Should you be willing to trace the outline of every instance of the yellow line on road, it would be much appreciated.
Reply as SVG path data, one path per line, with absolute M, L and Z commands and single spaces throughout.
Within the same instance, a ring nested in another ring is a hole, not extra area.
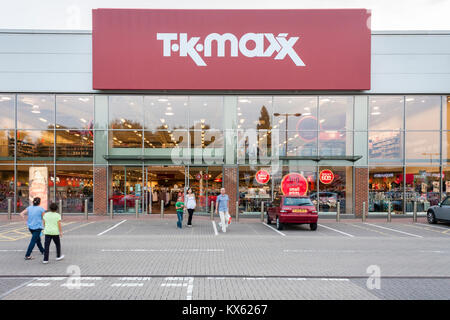
M 445 234 L 446 233 L 449 231 L 450 231 L 450 229 L 448 230 L 442 231 L 442 232 L 440 231 L 436 231 L 438 230 L 427 227 L 419 227 L 415 225 L 402 224 L 402 225 L 418 229 L 426 230 L 442 234 L 443 233 Z
M 71 231 L 76 230 L 82 227 L 86 226 L 90 224 L 94 223 L 96 222 L 90 222 L 85 224 L 84 224 L 73 228 L 66 231 L 63 230 L 63 234 Z
M 376 230 L 375 230 L 368 228 L 363 227 L 358 225 L 350 224 L 351 225 L 355 227 L 363 229 L 368 231 L 372 231 L 383 235 L 389 236 L 389 235 L 383 232 Z

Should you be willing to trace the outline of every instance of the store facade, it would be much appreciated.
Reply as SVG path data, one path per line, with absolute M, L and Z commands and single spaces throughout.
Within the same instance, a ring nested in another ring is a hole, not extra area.
M 31 196 L 44 195 L 48 201 L 62 200 L 65 213 L 83 213 L 86 199 L 91 214 L 107 214 L 111 200 L 116 214 L 134 213 L 137 202 L 141 213 L 160 213 L 161 201 L 167 212 L 172 212 L 175 198 L 190 186 L 198 196 L 198 212 L 208 212 L 221 187 L 225 187 L 232 201 L 231 211 L 246 215 L 255 215 L 278 194 L 289 193 L 310 196 L 322 214 L 336 214 L 338 202 L 341 212 L 360 216 L 364 204 L 372 214 L 386 213 L 388 200 L 397 214 L 411 213 L 414 200 L 420 213 L 446 196 L 450 181 L 450 171 L 447 167 L 450 99 L 450 32 L 372 32 L 370 42 L 370 88 L 337 88 L 326 83 L 318 90 L 268 89 L 263 82 L 249 89 L 220 90 L 216 88 L 170 87 L 153 89 L 131 88 L 122 83 L 120 88 L 100 88 L 108 85 L 93 64 L 92 34 L 87 32 L 27 31 L 2 30 L 0 36 L 3 69 L 0 73 L 0 187 L 0 213 L 6 212 L 10 198 L 17 213 L 27 206 Z M 300 55 L 307 65 L 309 55 Z M 106 80 L 115 78 L 108 72 Z

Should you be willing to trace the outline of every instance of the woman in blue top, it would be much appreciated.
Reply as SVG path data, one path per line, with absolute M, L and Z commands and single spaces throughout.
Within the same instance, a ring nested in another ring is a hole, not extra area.
M 40 236 L 43 229 L 42 215 L 46 212 L 43 208 L 39 206 L 41 201 L 40 197 L 33 198 L 33 206 L 28 207 L 19 214 L 23 219 L 26 212 L 28 215 L 27 225 L 32 235 L 31 241 L 30 242 L 25 256 L 25 260 L 30 260 L 34 258 L 31 255 L 32 250 L 33 250 L 36 243 L 42 255 L 44 253 L 44 249 L 42 245 Z

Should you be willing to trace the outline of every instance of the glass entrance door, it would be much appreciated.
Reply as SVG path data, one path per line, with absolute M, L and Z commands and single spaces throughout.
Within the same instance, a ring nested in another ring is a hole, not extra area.
M 112 194 L 109 199 L 113 201 L 113 209 L 114 213 L 121 213 L 134 214 L 136 211 L 136 207 L 139 203 L 138 209 L 141 213 L 142 209 L 141 203 L 143 195 L 143 181 L 142 166 L 112 166 Z

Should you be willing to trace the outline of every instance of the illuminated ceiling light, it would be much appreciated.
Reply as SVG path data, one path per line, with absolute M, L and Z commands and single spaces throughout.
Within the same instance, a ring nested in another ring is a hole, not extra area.
M 285 120 L 281 119 L 279 120 L 279 124 L 283 123 L 283 121 Z
M 291 104 L 292 102 L 292 100 L 289 100 L 288 103 Z
M 160 98 L 159 97 L 158 102 L 165 102 L 170 101 L 166 98 Z
M 43 118 L 39 118 L 39 120 L 45 123 L 48 122 L 47 120 Z
M 172 112 L 166 112 L 165 115 L 169 116 L 173 116 L 175 114 Z
M 172 110 L 172 107 L 168 106 L 170 107 L 165 108 L 168 110 Z M 170 106 L 170 103 L 169 104 Z
M 167 129 L 168 127 L 168 125 L 163 125 L 165 126 L 163 127 Z
M 80 97 L 79 99 L 78 97 L 78 100 L 83 102 L 87 102 L 91 99 L 89 98 L 84 98 Z
M 245 122 L 245 119 L 241 118 L 243 119 L 240 119 L 240 122 L 241 124 Z
M 126 122 L 126 120 L 122 118 L 121 117 L 121 122 L 124 123 Z
M 207 103 L 203 103 L 203 106 L 207 106 Z
M 205 119 L 200 119 L 201 123 L 205 123 Z
M 296 134 L 294 137 L 294 138 L 298 138 L 299 136 L 299 134 Z
M 321 99 L 321 102 L 328 102 L 331 100 L 328 98 L 323 98 L 325 99 Z
M 310 111 L 310 108 L 309 107 L 305 107 L 304 110 L 309 111 Z
M 5 97 L 7 96 L 3 97 L 0 99 L 3 101 L 10 101 L 11 99 L 11 97 Z
M 129 124 L 126 126 L 131 129 L 133 127 Z
M 80 121 L 84 122 L 82 123 L 87 123 L 87 122 L 84 118 L 80 118 Z
M 137 133 L 137 130 L 132 131 L 135 133 Z
M 276 129 L 278 126 L 276 125 L 272 128 Z
M 374 106 L 373 109 L 374 110 L 379 110 L 379 107 L 378 106 Z
M 304 113 L 301 115 L 308 116 L 306 115 L 311 115 L 311 113 L 307 112 L 309 113 Z
M 371 115 L 379 115 L 382 113 L 380 112 L 372 112 Z
M 165 119 L 161 119 L 159 120 L 163 123 L 165 123 Z
M 185 101 L 184 106 L 187 106 L 187 103 Z
M 56 128 L 60 128 L 60 126 L 58 125 L 56 125 Z
M 320 122 L 321 123 L 325 122 L 325 119 L 321 119 Z
M 413 98 L 406 98 L 407 103 L 408 102 L 416 100 Z

